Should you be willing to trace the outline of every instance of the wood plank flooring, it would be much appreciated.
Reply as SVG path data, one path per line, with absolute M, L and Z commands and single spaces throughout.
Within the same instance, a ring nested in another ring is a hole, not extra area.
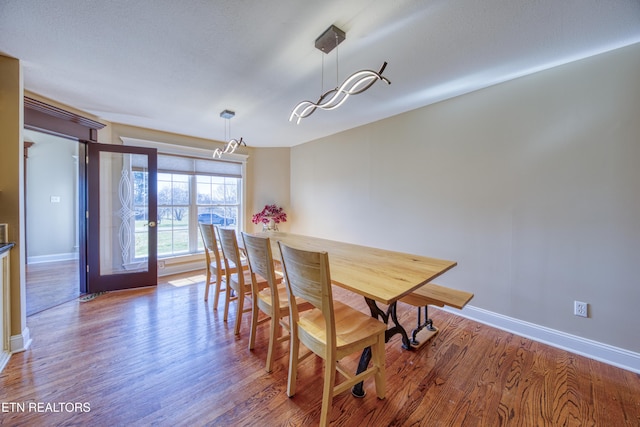
M 301 363 L 296 397 L 286 397 L 288 343 L 283 343 L 278 349 L 273 373 L 264 372 L 269 323 L 260 325 L 255 351 L 248 351 L 249 316 L 245 314 L 240 337 L 233 336 L 234 310 L 226 323 L 222 321 L 222 302 L 218 311 L 203 301 L 204 272 L 162 278 L 159 287 L 107 293 L 85 303 L 75 300 L 30 316 L 27 322 L 34 340 L 29 350 L 13 355 L 0 377 L 0 425 L 183 426 L 306 426 L 318 424 L 322 385 L 322 361 L 314 357 Z M 377 400 L 372 380 L 365 382 L 366 398 L 356 399 L 347 392 L 333 398 L 332 424 L 339 426 L 640 426 L 640 375 L 591 360 L 435 309 L 429 311 L 441 332 L 418 351 L 402 351 L 398 336 L 387 343 L 387 398 Z M 336 297 L 368 312 L 362 298 L 336 288 Z M 401 303 L 398 309 L 402 323 L 410 329 L 415 321 L 415 309 Z M 357 355 L 345 361 L 348 367 L 355 369 Z
M 52 262 L 29 264 L 25 266 L 26 276 L 26 314 L 29 316 L 60 304 L 76 299 L 80 295 L 79 288 L 79 283 L 78 260 L 65 260 Z

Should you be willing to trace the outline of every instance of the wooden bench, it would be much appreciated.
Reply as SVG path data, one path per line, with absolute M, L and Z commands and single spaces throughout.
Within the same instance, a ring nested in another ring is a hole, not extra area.
M 412 332 L 412 336 L 410 340 L 412 347 L 419 348 L 437 333 L 438 329 L 433 326 L 433 322 L 428 316 L 428 305 L 432 305 L 441 307 L 448 306 L 461 309 L 473 298 L 474 294 L 464 291 L 449 288 L 432 283 L 428 283 L 401 299 L 402 302 L 418 307 L 418 312 L 417 327 Z M 421 308 L 424 307 L 424 312 L 425 322 L 422 324 L 421 315 Z

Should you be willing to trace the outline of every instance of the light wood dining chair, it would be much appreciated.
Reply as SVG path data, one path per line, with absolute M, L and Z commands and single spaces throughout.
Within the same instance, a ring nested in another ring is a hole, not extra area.
M 257 325 L 270 320 L 270 334 L 266 364 L 266 372 L 273 372 L 274 349 L 276 344 L 289 339 L 289 323 L 286 319 L 289 315 L 289 307 L 286 287 L 282 282 L 282 276 L 276 273 L 273 260 L 270 239 L 266 237 L 254 236 L 243 232 L 242 236 L 250 270 L 252 274 L 252 323 L 249 344 L 249 349 L 254 350 Z M 314 308 L 311 304 L 298 298 L 296 302 L 299 311 L 308 310 Z M 258 282 L 260 277 L 266 280 L 268 287 L 260 291 Z M 260 310 L 267 316 L 258 321 Z M 283 328 L 288 332 L 284 336 L 282 333 Z
M 328 426 L 333 396 L 343 392 L 367 378 L 374 376 L 377 396 L 380 400 L 385 398 L 386 379 L 385 368 L 385 332 L 388 326 L 374 318 L 333 299 L 328 254 L 324 252 L 314 252 L 293 248 L 278 242 L 281 253 L 289 299 L 290 311 L 291 335 L 289 373 L 287 391 L 289 397 L 295 396 L 298 363 L 310 354 L 315 354 L 325 359 L 324 380 L 320 426 Z M 353 376 L 339 365 L 339 359 L 362 350 L 371 347 L 372 366 L 359 374 Z M 295 299 L 300 297 L 313 305 L 314 309 L 300 314 Z M 303 356 L 299 356 L 299 343 L 311 350 Z M 336 372 L 340 373 L 346 380 L 335 386 Z
M 233 290 L 235 294 L 233 297 L 228 290 L 225 296 L 225 309 L 224 320 L 227 321 L 228 308 L 231 301 L 235 300 L 237 304 L 236 316 L 234 332 L 237 336 L 240 332 L 240 327 L 243 314 L 252 310 L 252 306 L 245 308 L 244 303 L 246 298 L 252 296 L 252 284 L 251 271 L 248 269 L 241 269 L 231 272 L 233 266 L 242 266 L 242 259 L 239 248 L 235 230 L 216 227 L 217 228 L 223 255 L 226 272 L 226 280 L 227 286 Z M 267 282 L 263 277 L 258 277 L 257 284 L 258 289 L 261 290 L 267 287 Z
M 204 243 L 206 264 L 206 285 L 205 289 L 204 300 L 208 301 L 212 279 L 215 279 L 213 309 L 217 310 L 220 292 L 227 292 L 226 279 L 226 266 L 221 258 L 221 254 L 216 235 L 216 231 L 213 224 L 199 223 L 200 232 Z M 225 280 L 225 288 L 222 287 L 222 280 Z M 230 270 L 235 273 L 235 266 Z M 224 319 L 226 321 L 226 310 Z

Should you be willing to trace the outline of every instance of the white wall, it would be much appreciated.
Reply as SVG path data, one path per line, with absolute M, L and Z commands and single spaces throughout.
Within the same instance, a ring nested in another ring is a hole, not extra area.
M 290 197 L 290 148 L 256 148 L 251 151 L 248 163 L 246 220 L 245 229 L 250 232 L 261 231 L 262 224 L 257 225 L 250 222 L 253 214 L 260 212 L 266 204 L 275 204 L 282 207 L 288 216 L 288 222 L 277 225 L 280 231 L 288 231 L 291 218 L 289 201 Z
M 71 140 L 38 132 L 25 130 L 25 135 L 35 143 L 29 149 L 27 164 L 27 263 L 67 259 L 73 259 L 77 254 L 77 208 L 78 142 Z M 60 202 L 52 202 L 51 197 L 58 197 Z
M 291 152 L 291 231 L 458 261 L 459 266 L 438 279 L 437 283 L 474 292 L 472 306 L 635 352 L 640 352 L 640 330 L 636 314 L 640 296 L 640 280 L 636 269 L 640 259 L 640 44 L 525 77 L 293 148 Z M 573 316 L 574 299 L 590 303 L 590 317 L 586 319 Z M 364 94 L 348 102 L 367 103 Z

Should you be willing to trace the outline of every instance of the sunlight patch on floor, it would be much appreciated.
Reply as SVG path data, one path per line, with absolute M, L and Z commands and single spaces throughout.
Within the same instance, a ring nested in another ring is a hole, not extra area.
M 198 275 L 194 275 L 189 277 L 172 280 L 168 281 L 169 284 L 175 287 L 181 287 L 185 286 L 192 285 L 204 282 L 206 280 L 206 276 L 203 274 Z

